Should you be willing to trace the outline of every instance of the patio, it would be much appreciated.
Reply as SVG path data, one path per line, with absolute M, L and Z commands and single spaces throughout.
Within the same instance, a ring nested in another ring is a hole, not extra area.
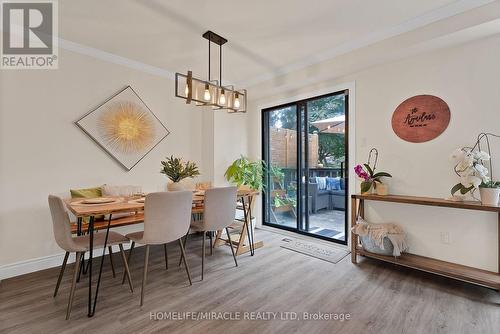
M 308 232 L 314 234 L 338 240 L 345 241 L 345 234 L 344 230 L 345 226 L 345 211 L 339 210 L 330 210 L 324 209 L 319 211 L 316 213 L 311 213 L 309 219 L 309 228 Z M 294 228 L 296 227 L 296 217 L 290 212 L 275 212 L 276 221 L 271 222 L 274 224 Z

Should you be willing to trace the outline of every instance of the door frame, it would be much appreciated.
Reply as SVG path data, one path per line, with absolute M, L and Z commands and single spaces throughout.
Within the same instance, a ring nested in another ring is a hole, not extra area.
M 349 246 L 351 241 L 349 237 L 350 233 L 350 220 L 351 208 L 350 197 L 356 185 L 356 180 L 351 177 L 355 162 L 355 89 L 355 81 L 343 84 L 325 88 L 316 91 L 295 96 L 290 96 L 275 102 L 269 102 L 259 106 L 261 119 L 261 156 L 265 161 L 266 155 L 265 142 L 266 132 L 265 119 L 264 115 L 268 110 L 293 105 L 297 105 L 297 115 L 300 114 L 299 108 L 300 103 L 307 103 L 307 101 L 316 99 L 347 91 L 346 107 L 347 111 L 346 116 L 348 126 L 346 129 L 346 135 L 347 139 L 346 146 L 347 153 L 346 158 L 346 166 L 345 170 L 348 181 L 346 185 L 346 204 L 345 241 L 338 240 L 321 236 L 306 232 L 300 230 L 299 225 L 295 228 L 280 225 L 279 228 L 293 232 Z M 263 225 L 266 215 L 266 196 L 264 192 L 262 195 L 261 221 Z M 302 216 L 301 198 L 300 194 L 297 194 L 297 212 Z M 297 151 L 301 145 L 300 140 L 301 136 L 297 136 Z M 297 172 L 297 181 L 301 180 L 301 173 Z M 265 226 L 278 227 L 278 225 L 266 223 Z M 308 201 L 305 201 L 305 205 L 308 206 Z M 297 222 L 300 224 L 302 218 Z M 296 121 L 300 123 L 300 118 Z M 300 165 L 300 160 L 296 162 Z M 299 123 L 296 127 L 299 129 Z M 306 193 L 308 186 L 306 184 Z M 298 167 L 298 171 L 302 170 Z

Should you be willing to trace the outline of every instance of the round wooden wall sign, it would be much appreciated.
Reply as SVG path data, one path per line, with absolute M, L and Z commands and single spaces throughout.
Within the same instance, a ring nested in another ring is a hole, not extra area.
M 398 106 L 394 112 L 392 118 L 392 127 L 397 136 L 406 141 L 417 143 L 425 142 L 435 138 L 445 131 L 450 121 L 450 110 L 446 102 L 438 97 L 430 95 L 419 95 L 407 99 Z

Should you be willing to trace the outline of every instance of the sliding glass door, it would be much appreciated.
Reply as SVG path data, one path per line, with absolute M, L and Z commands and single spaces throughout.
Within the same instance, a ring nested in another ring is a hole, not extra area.
M 347 187 L 348 121 L 348 91 L 343 91 L 262 110 L 263 141 L 263 156 L 269 168 L 266 177 L 266 189 L 263 199 L 263 210 L 264 224 L 345 244 L 347 243 L 347 226 L 346 207 L 348 191 Z

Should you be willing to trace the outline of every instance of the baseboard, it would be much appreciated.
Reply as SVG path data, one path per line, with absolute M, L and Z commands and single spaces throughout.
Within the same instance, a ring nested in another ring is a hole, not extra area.
M 5 279 L 30 273 L 55 267 L 61 266 L 64 258 L 64 252 L 60 252 L 62 253 L 27 260 L 9 264 L 0 266 L 0 281 Z M 75 257 L 72 253 L 68 260 L 68 263 L 71 263 L 75 261 Z M 94 250 L 97 251 L 96 256 L 100 256 L 102 253 L 102 248 Z M 124 249 L 130 249 L 130 244 L 124 244 Z M 116 245 L 113 249 L 113 252 L 118 252 L 119 249 Z

